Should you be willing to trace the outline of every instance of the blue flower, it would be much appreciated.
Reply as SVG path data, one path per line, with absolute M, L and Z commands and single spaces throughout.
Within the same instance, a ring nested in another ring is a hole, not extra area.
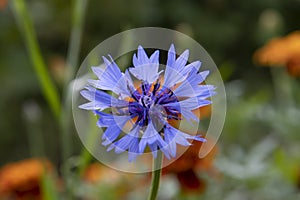
M 172 44 L 168 52 L 166 67 L 163 74 L 163 70 L 159 71 L 159 50 L 155 51 L 149 58 L 142 46 L 138 47 L 137 53 L 133 57 L 133 66 L 128 69 L 123 73 L 111 57 L 107 58 L 103 57 L 106 68 L 96 67 L 92 67 L 93 72 L 97 76 L 98 80 L 88 80 L 88 85 L 85 89 L 81 91 L 81 95 L 90 102 L 80 105 L 80 108 L 93 111 L 99 118 L 97 125 L 102 128 L 107 128 L 102 136 L 102 144 L 106 146 L 108 151 L 113 149 L 117 153 L 128 152 L 128 159 L 130 162 L 143 153 L 148 146 L 155 158 L 158 150 L 161 150 L 168 159 L 176 156 L 176 148 L 177 144 L 185 146 L 191 145 L 190 140 L 207 141 L 198 135 L 192 136 L 181 131 L 170 125 L 168 121 L 172 119 L 179 121 L 184 118 L 188 121 L 192 120 L 196 121 L 200 120 L 191 112 L 200 107 L 211 104 L 210 97 L 215 94 L 215 87 L 211 85 L 202 84 L 205 80 L 209 73 L 208 71 L 199 72 L 201 61 L 196 61 L 188 64 L 189 51 L 185 50 L 180 56 L 176 56 L 174 45 Z M 140 84 L 137 88 L 134 85 L 133 79 Z M 113 96 L 104 91 L 110 91 L 114 94 Z

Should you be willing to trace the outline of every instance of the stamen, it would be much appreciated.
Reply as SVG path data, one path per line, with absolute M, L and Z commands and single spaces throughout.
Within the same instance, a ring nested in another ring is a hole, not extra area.
M 154 88 L 152 92 L 153 95 L 155 95 L 155 94 L 159 88 L 160 86 L 160 82 L 159 84 L 158 78 L 155 84 L 154 83 Z

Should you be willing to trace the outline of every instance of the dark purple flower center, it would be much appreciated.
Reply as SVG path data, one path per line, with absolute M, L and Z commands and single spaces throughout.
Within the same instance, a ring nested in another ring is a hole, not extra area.
M 138 117 L 135 123 L 141 126 L 147 126 L 150 119 L 158 124 L 159 122 L 162 126 L 166 120 L 171 119 L 179 120 L 180 110 L 169 107 L 165 104 L 178 102 L 178 100 L 171 90 L 165 87 L 161 87 L 161 84 L 158 82 L 150 84 L 146 82 L 142 82 L 140 87 L 132 93 L 132 97 L 133 101 L 129 102 L 129 112 L 132 118 Z

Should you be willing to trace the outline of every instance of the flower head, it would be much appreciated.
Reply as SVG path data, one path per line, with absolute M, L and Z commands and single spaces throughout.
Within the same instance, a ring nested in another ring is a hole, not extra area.
M 97 124 L 100 128 L 107 127 L 102 137 L 103 141 L 102 144 L 108 146 L 107 151 L 114 149 L 116 153 L 121 153 L 128 150 L 129 161 L 135 160 L 136 157 L 144 152 L 148 146 L 155 158 L 158 150 L 161 150 L 167 158 L 176 157 L 176 144 L 187 146 L 191 145 L 190 140 L 197 140 L 203 142 L 206 140 L 198 136 L 192 136 L 181 131 L 169 124 L 168 120 L 175 120 L 179 121 L 183 119 L 198 121 L 198 117 L 191 111 L 212 103 L 208 100 L 214 93 L 215 86 L 202 84 L 209 73 L 208 71 L 198 72 L 201 65 L 201 61 L 196 61 L 188 64 L 189 51 L 187 50 L 177 57 L 174 45 L 171 45 L 168 54 L 165 71 L 159 69 L 159 50 L 155 51 L 152 55 L 148 56 L 143 48 L 139 46 L 137 52 L 133 57 L 133 66 L 122 73 L 110 55 L 110 60 L 104 57 L 103 58 L 106 68 L 96 67 L 92 67 L 93 71 L 98 78 L 97 80 L 88 80 L 88 85 L 80 94 L 90 102 L 80 105 L 80 108 L 94 111 L 99 117 Z M 132 81 L 136 79 L 139 83 L 136 88 Z M 103 91 L 111 91 L 116 95 L 112 96 Z M 125 126 L 128 131 L 124 134 Z

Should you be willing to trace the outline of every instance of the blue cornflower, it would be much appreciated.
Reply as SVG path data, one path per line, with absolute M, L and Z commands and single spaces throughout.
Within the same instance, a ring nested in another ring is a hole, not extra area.
M 215 94 L 215 86 L 202 84 L 209 73 L 208 71 L 198 72 L 201 65 L 201 61 L 197 61 L 187 64 L 190 51 L 186 50 L 179 56 L 177 57 L 173 43 L 168 52 L 166 67 L 164 72 L 159 70 L 159 50 L 156 51 L 149 57 L 141 46 L 138 47 L 137 53 L 133 57 L 133 66 L 126 70 L 123 74 L 110 55 L 108 58 L 103 57 L 106 68 L 96 67 L 91 67 L 98 80 L 88 80 L 88 85 L 85 89 L 81 91 L 81 95 L 90 102 L 80 105 L 80 108 L 94 111 L 99 117 L 97 124 L 100 127 L 106 129 L 102 136 L 102 144 L 106 146 L 108 151 L 114 149 L 116 153 L 121 153 L 128 150 L 129 161 L 135 160 L 137 156 L 142 154 L 148 146 L 155 158 L 158 150 L 161 150 L 168 159 L 176 156 L 176 144 L 187 146 L 191 145 L 190 140 L 207 141 L 198 135 L 192 136 L 177 129 L 168 123 L 168 120 L 176 120 L 180 121 L 184 118 L 188 121 L 192 120 L 196 121 L 200 120 L 191 111 L 201 107 L 212 103 L 207 99 Z M 110 91 L 116 95 L 112 96 L 103 91 Z M 136 88 L 133 81 L 140 83 Z M 125 134 L 125 129 L 128 130 Z

